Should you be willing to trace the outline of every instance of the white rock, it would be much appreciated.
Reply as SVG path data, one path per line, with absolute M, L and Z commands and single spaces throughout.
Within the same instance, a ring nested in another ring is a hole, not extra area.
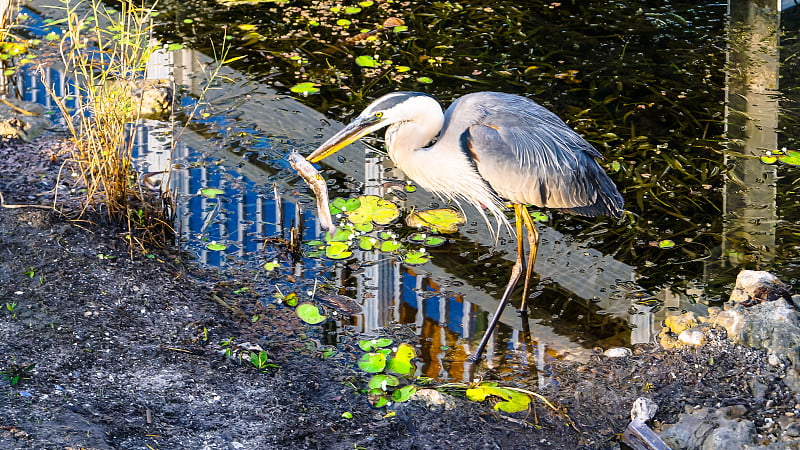
M 616 347 L 608 349 L 604 352 L 604 356 L 611 358 L 624 357 L 630 356 L 632 353 L 631 349 L 622 347 Z

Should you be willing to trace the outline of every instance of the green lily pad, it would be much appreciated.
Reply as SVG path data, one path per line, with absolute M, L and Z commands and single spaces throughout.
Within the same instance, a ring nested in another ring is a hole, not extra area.
M 227 249 L 227 245 L 221 243 L 213 242 L 208 244 L 207 243 L 206 247 L 208 250 L 215 251 L 222 251 L 226 249 Z
M 392 394 L 392 400 L 396 402 L 404 402 L 410 399 L 411 396 L 417 391 L 417 387 L 413 385 L 408 385 L 396 390 Z
M 351 23 L 351 21 L 347 19 L 338 19 L 336 23 L 339 26 L 345 27 L 349 27 Z
M 384 374 L 376 374 L 369 379 L 368 385 L 370 389 L 380 389 L 386 392 L 388 387 L 394 387 L 399 385 L 399 379 L 395 376 Z
M 404 256 L 404 263 L 412 265 L 418 265 L 426 263 L 430 260 L 430 256 L 424 252 L 418 251 L 409 251 Z
M 356 58 L 356 64 L 362 67 L 378 67 L 380 64 L 376 61 L 374 57 L 366 55 L 361 55 Z
M 407 343 L 403 343 L 399 345 L 394 357 L 390 359 L 386 366 L 386 370 L 390 372 L 402 375 L 406 375 L 412 373 L 413 367 L 410 361 L 417 355 L 414 347 Z
M 538 211 L 536 211 L 530 214 L 530 215 L 533 221 L 536 222 L 546 222 L 549 220 L 549 216 L 545 213 Z
M 368 399 L 372 407 L 377 408 L 383 407 L 389 403 L 389 399 L 386 396 L 385 392 L 379 389 L 370 389 Z
M 345 13 L 350 14 L 355 14 L 361 12 L 362 9 L 360 7 L 348 6 L 349 7 L 345 7 Z
M 760 159 L 763 163 L 768 164 L 773 164 L 777 162 L 778 160 L 779 159 L 775 156 L 761 156 Z
M 345 259 L 353 255 L 347 242 L 330 242 L 325 250 L 325 254 L 328 258 L 333 259 Z
M 330 243 L 333 242 L 348 242 L 350 239 L 353 233 L 352 229 L 345 227 L 338 227 L 333 234 L 327 232 L 324 239 Z
M 210 199 L 214 199 L 218 195 L 220 195 L 225 193 L 225 191 L 217 188 L 204 188 L 200 190 L 200 194 L 205 197 Z
M 426 246 L 433 247 L 441 245 L 447 240 L 443 237 L 439 236 L 430 236 L 426 234 L 422 233 L 415 233 L 411 235 L 410 234 L 409 239 L 413 241 L 422 243 Z
M 386 358 L 385 354 L 381 353 L 366 353 L 359 359 L 358 364 L 359 368 L 364 371 L 370 373 L 379 373 L 383 371 L 386 366 Z
M 790 150 L 784 150 L 782 155 L 775 155 L 782 163 L 792 165 L 800 165 L 800 151 Z
M 658 247 L 661 248 L 671 248 L 675 246 L 675 242 L 671 240 L 662 240 L 658 242 Z
M 330 208 L 331 214 L 339 214 L 345 211 L 352 211 L 356 209 L 360 206 L 361 202 L 358 198 L 351 198 L 347 199 L 339 197 L 332 199 L 330 204 Z
M 317 324 L 325 320 L 328 316 L 321 315 L 319 311 L 318 307 L 310 303 L 304 303 L 297 306 L 296 312 L 298 316 L 302 320 L 307 323 L 312 324 Z
M 400 242 L 392 240 L 393 241 L 383 241 L 380 246 L 380 251 L 385 252 L 391 252 L 395 251 L 400 248 L 401 244 Z
M 465 217 L 458 211 L 450 208 L 442 208 L 416 212 L 409 215 L 406 220 L 407 224 L 412 227 L 421 228 L 428 228 L 435 232 L 444 233 L 454 233 L 458 231 L 458 227 L 464 224 L 466 221 Z
M 507 412 L 511 413 L 524 411 L 528 409 L 531 399 L 527 394 L 500 387 L 487 385 L 481 385 L 475 388 L 466 389 L 466 396 L 469 400 L 476 401 L 484 401 L 487 397 L 492 396 L 501 398 L 505 401 L 498 402 L 494 407 L 495 410 Z
M 375 247 L 378 242 L 374 237 L 364 236 L 359 237 L 359 246 L 362 250 L 369 251 L 375 248 Z
M 357 209 L 350 211 L 343 211 L 354 225 L 372 222 L 379 225 L 387 225 L 396 220 L 400 213 L 397 205 L 391 202 L 374 195 L 368 195 L 360 197 L 361 204 Z
M 425 84 L 429 84 L 433 83 L 433 80 L 431 78 L 427 77 L 420 77 L 416 80 L 419 82 Z
M 379 339 L 363 340 L 359 340 L 358 345 L 361 349 L 368 352 L 373 351 L 380 348 L 384 348 L 389 346 L 394 342 L 390 339 L 386 338 L 377 338 Z
M 274 261 L 272 261 L 264 264 L 263 266 L 266 271 L 272 271 L 278 267 L 280 266 L 280 264 Z
M 291 92 L 298 93 L 305 95 L 317 93 L 321 90 L 315 86 L 317 85 L 312 82 L 303 82 L 291 87 L 290 90 Z
M 298 303 L 298 298 L 296 293 L 290 293 L 283 297 L 283 302 L 288 306 L 295 307 Z
M 355 224 L 354 223 L 354 228 L 358 231 L 366 233 L 373 231 L 374 227 L 373 223 L 371 222 L 365 222 L 367 223 Z

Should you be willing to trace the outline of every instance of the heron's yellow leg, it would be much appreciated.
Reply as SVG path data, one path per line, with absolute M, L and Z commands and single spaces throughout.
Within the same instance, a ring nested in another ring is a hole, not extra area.
M 526 234 L 529 247 L 529 253 L 525 279 L 523 287 L 523 293 L 520 308 L 521 311 L 526 311 L 526 304 L 529 292 L 529 288 L 533 267 L 534 267 L 538 251 L 539 234 L 538 230 L 529 213 L 525 205 L 515 205 L 515 208 L 520 210 L 515 212 L 519 223 L 521 217 L 525 224 L 527 232 Z M 517 230 L 518 250 L 521 254 L 520 248 L 522 241 L 518 223 Z
M 490 337 L 493 332 L 506 305 L 508 303 L 512 293 L 521 275 L 524 264 L 524 245 L 520 238 L 524 219 L 521 213 L 527 214 L 527 210 L 521 205 L 515 204 L 514 208 L 516 220 L 515 221 L 517 237 L 517 259 L 512 269 L 510 278 L 497 309 L 488 326 L 476 350 L 468 357 L 468 361 L 477 362 L 481 357 Z

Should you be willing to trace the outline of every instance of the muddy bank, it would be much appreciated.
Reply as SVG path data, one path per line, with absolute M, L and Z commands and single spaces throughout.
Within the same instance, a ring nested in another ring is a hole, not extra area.
M 598 354 L 589 364 L 557 363 L 548 368 L 548 388 L 539 392 L 561 408 L 557 413 L 539 403 L 530 413 L 500 414 L 487 405 L 454 396 L 454 409 L 411 401 L 388 409 L 371 409 L 363 392 L 367 378 L 345 351 L 335 358 L 322 359 L 304 333 L 306 328 L 287 307 L 263 306 L 258 299 L 239 288 L 247 283 L 240 275 L 201 269 L 172 251 L 131 258 L 114 230 L 98 221 L 75 221 L 44 208 L 0 208 L 0 370 L 20 375 L 17 383 L 0 380 L 0 448 L 242 449 L 259 448 L 614 448 L 630 419 L 629 410 L 636 397 L 649 397 L 660 406 L 651 424 L 657 430 L 692 412 L 734 407 L 733 421 L 752 424 L 739 438 L 742 444 L 792 446 L 800 400 L 783 383 L 787 368 L 770 364 L 767 352 L 731 344 L 723 330 L 714 331 L 705 347 L 666 350 L 655 344 L 637 347 L 629 357 L 609 358 Z M 28 144 L 17 141 L 0 149 L 0 187 L 6 204 L 49 204 L 62 158 L 58 138 L 51 135 Z M 222 343 L 232 338 L 233 342 L 257 344 L 267 351 L 275 367 L 264 371 L 224 356 Z M 68 187 L 61 198 L 69 199 Z

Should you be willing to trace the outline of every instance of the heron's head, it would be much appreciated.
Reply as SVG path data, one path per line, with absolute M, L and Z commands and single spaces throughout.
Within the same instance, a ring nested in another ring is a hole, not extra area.
M 393 124 L 406 121 L 423 120 L 429 114 L 433 113 L 440 117 L 442 113 L 441 106 L 433 97 L 423 93 L 415 92 L 395 92 L 383 96 L 375 100 L 348 125 L 325 142 L 305 159 L 313 162 L 317 162 L 327 157 L 364 136 Z

